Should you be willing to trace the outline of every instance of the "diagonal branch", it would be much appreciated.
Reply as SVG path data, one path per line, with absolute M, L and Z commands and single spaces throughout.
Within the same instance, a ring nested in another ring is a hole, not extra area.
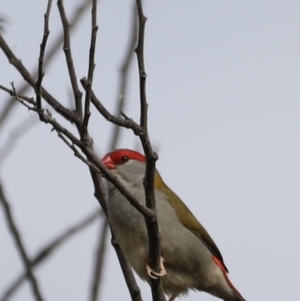
M 26 272 L 26 276 L 30 282 L 32 291 L 34 296 L 37 301 L 43 301 L 43 300 L 37 279 L 34 275 L 33 271 L 32 270 L 32 264 L 29 258 L 25 249 L 25 247 L 22 241 L 20 233 L 12 216 L 9 203 L 4 193 L 1 182 L 0 184 L 0 202 L 2 202 L 4 213 L 9 227 L 20 255 L 24 265 Z
M 30 98 L 23 95 L 21 95 L 18 93 L 16 93 L 15 89 L 12 90 L 5 87 L 1 85 L 0 84 L 0 89 L 6 92 L 11 96 L 14 97 L 15 100 L 22 99 L 22 100 L 27 102 L 33 106 L 36 106 L 36 103 L 33 98 Z M 14 85 L 13 83 L 10 84 Z
M 59 138 L 61 138 L 66 145 L 73 151 L 74 155 L 78 158 L 90 168 L 93 172 L 100 173 L 99 169 L 93 164 L 86 159 L 83 154 L 81 154 L 74 144 L 70 143 L 68 139 L 60 132 L 56 130 L 57 133 Z
M 129 192 L 127 190 L 123 184 L 114 176 L 110 172 L 102 163 L 101 161 L 95 153 L 91 146 L 92 145 L 87 145 L 80 140 L 73 134 L 64 127 L 55 119 L 47 111 L 46 114 L 43 110 L 42 114 L 44 115 L 42 120 L 44 123 L 48 123 L 52 125 L 55 131 L 59 132 L 66 137 L 75 145 L 80 148 L 85 155 L 89 163 L 94 164 L 101 172 L 106 179 L 112 182 L 125 197 L 143 216 L 147 216 L 149 218 L 155 218 L 153 211 L 143 205 Z M 36 108 L 32 107 L 29 107 L 30 110 L 37 112 Z M 19 95 L 14 90 L 13 95 Z M 21 100 L 15 98 L 19 101 Z
M 108 112 L 108 110 L 104 107 L 100 101 L 96 96 L 92 90 L 91 93 L 91 100 L 93 104 L 102 116 L 108 121 L 116 125 L 126 128 L 131 129 L 136 135 L 140 135 L 142 130 L 140 126 L 131 119 L 123 119 L 115 116 Z M 87 82 L 86 78 L 82 78 L 84 79 L 81 79 L 81 83 L 86 91 L 87 87 Z
M 35 89 L 35 80 L 22 63 L 21 60 L 18 60 L 10 48 L 5 41 L 2 35 L 0 35 L 0 47 L 6 56 L 9 61 L 18 71 L 23 77 L 26 82 L 33 88 Z M 75 113 L 61 105 L 54 97 L 43 88 L 41 87 L 42 96 L 47 102 L 50 105 L 62 116 L 67 120 L 73 123 L 76 123 L 80 121 Z

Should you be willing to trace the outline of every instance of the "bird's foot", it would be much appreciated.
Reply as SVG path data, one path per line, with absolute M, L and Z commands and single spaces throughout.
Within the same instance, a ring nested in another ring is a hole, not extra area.
M 167 273 L 164 266 L 163 261 L 164 263 L 164 259 L 161 256 L 160 261 L 160 267 L 161 271 L 160 272 L 156 272 L 152 270 L 148 264 L 146 264 L 146 269 L 149 276 L 150 277 L 154 279 L 158 279 L 158 277 L 161 277 L 166 275 Z

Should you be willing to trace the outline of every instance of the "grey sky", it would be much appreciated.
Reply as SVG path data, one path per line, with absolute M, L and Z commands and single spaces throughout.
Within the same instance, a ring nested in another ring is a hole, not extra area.
M 145 51 L 150 135 L 160 157 L 157 165 L 166 182 L 174 189 L 204 225 L 219 246 L 230 272 L 230 278 L 247 300 L 296 300 L 299 294 L 300 245 L 298 240 L 300 225 L 300 140 L 299 136 L 300 114 L 300 1 L 164 1 L 152 0 L 145 3 L 145 13 L 147 17 Z M 39 124 L 24 136 L 1 168 L 1 179 L 5 182 L 6 191 L 13 203 L 13 213 L 17 219 L 30 254 L 34 252 L 63 228 L 98 206 L 87 169 L 54 134 L 47 125 Z M 94 226 L 66 245 L 37 270 L 46 300 L 87 300 L 92 262 L 99 225 Z M 94 88 L 98 96 L 109 109 L 113 110 L 117 96 L 118 71 L 128 39 L 132 0 L 100 2 L 98 18 L 99 29 Z M 43 17 L 47 1 L 2 1 L 0 13 L 10 19 L 4 37 L 29 70 L 35 70 L 43 28 Z M 0 210 L 0 293 L 22 268 Z M 111 247 L 107 261 L 102 296 L 102 300 L 130 299 L 114 253 Z M 44 86 L 67 105 L 70 86 L 62 52 L 46 70 Z M 71 41 L 78 77 L 86 76 L 90 30 L 89 12 Z M 112 128 L 94 112 L 91 122 L 93 136 L 100 156 L 108 151 L 107 142 Z M 133 64 L 126 114 L 134 118 L 139 117 L 137 67 Z M 19 105 L 0 135 L 0 147 L 4 144 L 10 131 L 23 120 L 35 116 Z M 8 86 L 13 80 L 18 88 L 22 81 L 1 52 L 0 57 L 0 84 Z M 61 29 L 57 8 L 54 1 L 50 23 L 50 45 Z M 134 148 L 136 141 L 130 132 L 125 132 L 119 147 Z M 29 288 L 25 285 L 13 300 L 31 300 Z M 191 293 L 188 300 L 218 300 L 206 294 Z M 141 284 L 144 301 L 151 299 L 149 286 Z M 69 15 L 73 10 L 75 1 L 65 0 Z M 0 91 L 0 110 L 7 96 Z

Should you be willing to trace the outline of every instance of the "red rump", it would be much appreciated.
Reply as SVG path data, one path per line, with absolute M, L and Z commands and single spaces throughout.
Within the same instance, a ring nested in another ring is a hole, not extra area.
M 219 266 L 223 273 L 228 284 L 232 289 L 235 293 L 237 295 L 244 300 L 240 293 L 239 292 L 233 285 L 230 281 L 227 274 L 226 269 L 222 263 L 217 257 L 213 256 L 212 257 L 217 266 Z

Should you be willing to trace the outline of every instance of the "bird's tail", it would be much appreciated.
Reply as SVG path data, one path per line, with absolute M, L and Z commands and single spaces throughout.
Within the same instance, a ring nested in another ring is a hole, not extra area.
M 226 271 L 224 267 L 220 261 L 214 255 L 213 258 L 214 261 L 221 269 L 227 282 L 233 293 L 233 297 L 225 301 L 246 301 L 239 292 L 234 286 L 229 279 Z
M 247 301 L 240 295 L 235 295 L 233 299 L 230 299 L 230 301 Z

